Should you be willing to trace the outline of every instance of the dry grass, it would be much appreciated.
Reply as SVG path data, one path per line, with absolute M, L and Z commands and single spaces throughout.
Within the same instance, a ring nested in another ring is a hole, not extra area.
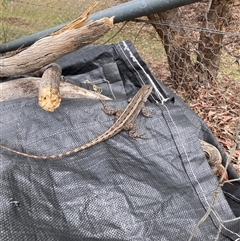
M 19 1 L 1 0 L 4 1 L 0 5 L 0 10 L 1 14 L 0 19 L 1 20 L 0 31 L 2 34 L 0 36 L 0 43 L 3 43 L 23 37 L 27 35 L 59 25 L 70 21 L 76 18 L 82 14 L 87 8 L 91 6 L 94 1 L 80 0 L 82 1 L 72 0 L 47 0 L 43 1 L 39 0 L 29 0 Z M 96 8 L 95 11 L 99 11 L 103 9 L 107 8 L 113 5 L 115 1 L 101 1 Z

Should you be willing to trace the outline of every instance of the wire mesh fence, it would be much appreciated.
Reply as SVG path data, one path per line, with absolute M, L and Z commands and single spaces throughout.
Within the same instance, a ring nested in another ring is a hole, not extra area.
M 154 14 L 118 24 L 102 38 L 94 44 L 114 43 L 127 39 L 131 40 L 156 77 L 184 99 L 203 119 L 210 127 L 220 143 L 228 153 L 233 150 L 231 160 L 240 175 L 240 144 L 238 120 L 240 116 L 240 11 L 240 4 L 235 0 L 223 1 L 209 0 Z M 1 23 L 0 29 L 1 33 L 0 43 L 4 43 L 72 20 L 78 16 L 95 1 L 61 0 L 3 0 L 0 9 L 2 13 L 0 17 Z M 120 4 L 125 1 L 104 0 L 100 2 L 95 10 L 99 11 Z M 231 149 L 236 142 L 235 149 Z

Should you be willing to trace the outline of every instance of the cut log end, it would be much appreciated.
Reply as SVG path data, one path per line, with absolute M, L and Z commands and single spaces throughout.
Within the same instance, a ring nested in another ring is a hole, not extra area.
M 61 99 L 59 91 L 51 88 L 50 86 L 47 86 L 41 89 L 41 93 L 39 95 L 39 100 L 38 102 L 39 104 L 42 108 L 43 109 L 47 111 L 53 112 L 56 108 L 58 108 L 61 102 Z
M 59 107 L 61 100 L 59 89 L 61 76 L 62 71 L 60 67 L 56 64 L 52 64 L 48 66 L 47 67 L 43 74 L 41 84 L 40 82 L 39 91 L 39 99 L 38 103 L 44 110 L 53 112 L 55 109 Z

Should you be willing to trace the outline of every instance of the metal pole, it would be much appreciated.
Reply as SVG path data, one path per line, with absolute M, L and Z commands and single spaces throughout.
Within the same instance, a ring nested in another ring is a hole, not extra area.
M 114 23 L 117 23 L 133 19 L 138 17 L 145 16 L 150 14 L 167 10 L 189 4 L 200 1 L 201 0 L 132 0 L 134 1 L 127 2 L 117 6 L 112 7 L 96 13 L 92 14 L 87 21 L 94 20 L 98 20 L 104 17 L 110 17 L 115 16 Z M 50 34 L 66 25 L 67 23 L 36 33 L 7 43 L 0 45 L 0 53 L 4 53 L 10 51 L 16 50 L 22 46 L 26 47 L 29 46 L 42 37 Z

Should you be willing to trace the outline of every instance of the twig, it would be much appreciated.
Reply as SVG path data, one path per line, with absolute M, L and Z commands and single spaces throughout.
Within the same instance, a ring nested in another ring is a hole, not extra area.
M 112 36 L 103 43 L 104 44 L 106 44 L 121 32 L 129 21 L 125 21 L 121 28 Z
M 187 240 L 190 241 L 191 241 L 197 231 L 199 227 L 207 218 L 210 214 L 212 210 L 217 197 L 219 193 L 220 189 L 222 185 L 220 182 L 219 183 L 215 191 L 214 190 L 214 194 L 212 198 L 211 203 L 209 207 L 204 215 L 199 221 L 195 227 L 189 239 Z
M 240 113 L 239 116 L 236 122 L 236 128 L 233 136 L 234 140 L 233 138 L 234 143 L 231 149 L 230 150 L 230 154 L 229 154 L 226 162 L 225 171 L 226 172 L 228 166 L 232 159 L 233 155 L 236 150 L 238 146 L 239 137 L 240 129 Z M 220 181 L 221 183 L 223 180 L 224 174 L 224 172 L 221 178 Z

